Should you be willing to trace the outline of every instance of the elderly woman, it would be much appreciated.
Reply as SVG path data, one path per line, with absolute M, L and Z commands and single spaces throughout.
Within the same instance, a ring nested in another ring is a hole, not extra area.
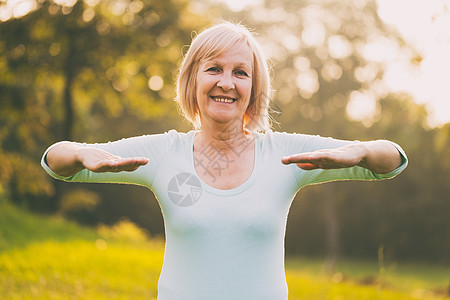
M 134 184 L 146 186 L 154 192 L 161 208 L 165 224 L 165 256 L 158 287 L 158 300 L 219 299 L 287 299 L 288 293 L 284 268 L 284 240 L 286 223 L 290 205 L 297 191 L 305 185 L 336 180 L 376 180 L 394 177 L 406 167 L 407 159 L 402 149 L 394 143 L 382 140 L 363 142 L 346 141 L 307 135 L 272 132 L 268 127 L 268 114 L 270 81 L 265 57 L 251 33 L 241 25 L 223 23 L 206 29 L 194 39 L 182 63 L 177 84 L 177 100 L 186 118 L 193 123 L 195 129 L 184 134 L 173 130 L 163 134 L 142 136 L 101 144 L 83 144 L 71 142 L 61 142 L 51 146 L 43 156 L 42 165 L 49 174 L 58 179 L 76 182 L 101 182 Z

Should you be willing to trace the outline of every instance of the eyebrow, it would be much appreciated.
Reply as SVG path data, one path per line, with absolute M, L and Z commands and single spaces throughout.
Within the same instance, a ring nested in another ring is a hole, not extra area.
M 246 63 L 240 62 L 238 63 L 234 65 L 233 64 L 234 68 L 239 67 L 243 67 L 251 71 L 252 69 L 251 65 L 250 65 Z M 204 64 L 207 65 L 211 64 L 215 65 L 220 65 L 224 64 L 219 60 L 215 59 L 204 62 L 206 63 Z

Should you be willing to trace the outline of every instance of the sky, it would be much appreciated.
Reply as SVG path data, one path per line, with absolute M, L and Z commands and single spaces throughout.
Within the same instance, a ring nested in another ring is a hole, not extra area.
M 400 61 L 393 63 L 386 72 L 387 82 L 393 91 L 406 91 L 412 94 L 417 102 L 427 104 L 431 115 L 430 125 L 439 125 L 450 121 L 450 0 L 377 0 L 378 6 L 378 13 L 383 21 L 393 26 L 403 35 L 404 39 L 411 43 L 423 58 L 417 69 L 412 69 Z

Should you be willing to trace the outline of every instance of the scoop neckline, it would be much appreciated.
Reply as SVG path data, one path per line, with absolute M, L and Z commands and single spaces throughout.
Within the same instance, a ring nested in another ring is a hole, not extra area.
M 194 141 L 196 133 L 201 132 L 198 130 L 192 130 L 191 134 L 189 146 L 190 146 L 190 162 L 193 173 L 198 178 L 201 183 L 203 190 L 208 192 L 212 194 L 223 196 L 230 196 L 238 194 L 243 192 L 249 188 L 255 181 L 258 167 L 258 163 L 257 163 L 259 155 L 258 150 L 259 146 L 258 135 L 253 131 L 249 131 L 253 134 L 254 140 L 254 158 L 253 169 L 251 175 L 240 185 L 234 188 L 230 189 L 219 189 L 212 186 L 204 182 L 202 178 L 199 176 L 195 167 L 194 158 Z

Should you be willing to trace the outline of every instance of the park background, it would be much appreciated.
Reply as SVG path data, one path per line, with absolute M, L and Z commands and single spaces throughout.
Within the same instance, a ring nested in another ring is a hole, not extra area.
M 272 63 L 273 91 L 271 108 L 274 130 L 312 134 L 352 140 L 388 139 L 399 143 L 408 155 L 410 165 L 399 177 L 383 182 L 338 182 L 304 188 L 295 197 L 288 220 L 286 250 L 290 294 L 292 299 L 439 299 L 450 296 L 450 110 L 433 111 L 421 98 L 427 92 L 415 93 L 418 81 L 408 88 L 397 88 L 394 83 L 407 74 L 423 74 L 429 60 L 424 46 L 405 37 L 398 28 L 382 19 L 381 2 L 372 0 L 320 1 L 231 1 L 157 0 L 41 0 L 1 1 L 0 7 L 0 295 L 13 299 L 32 299 L 153 298 L 156 294 L 156 283 L 162 261 L 164 230 L 160 209 L 151 191 L 135 186 L 90 184 L 69 184 L 51 179 L 40 166 L 41 156 L 48 146 L 56 141 L 105 142 L 137 135 L 159 133 L 174 129 L 186 132 L 192 128 L 181 116 L 174 101 L 176 76 L 179 64 L 193 35 L 204 27 L 220 20 L 239 22 L 253 29 Z M 429 94 L 450 102 L 450 80 L 445 73 L 433 72 Z M 437 24 L 450 22 L 449 2 L 443 1 L 428 20 Z M 449 28 L 446 34 L 438 33 L 444 43 L 450 44 Z M 398 6 L 396 14 L 399 18 L 409 10 Z

